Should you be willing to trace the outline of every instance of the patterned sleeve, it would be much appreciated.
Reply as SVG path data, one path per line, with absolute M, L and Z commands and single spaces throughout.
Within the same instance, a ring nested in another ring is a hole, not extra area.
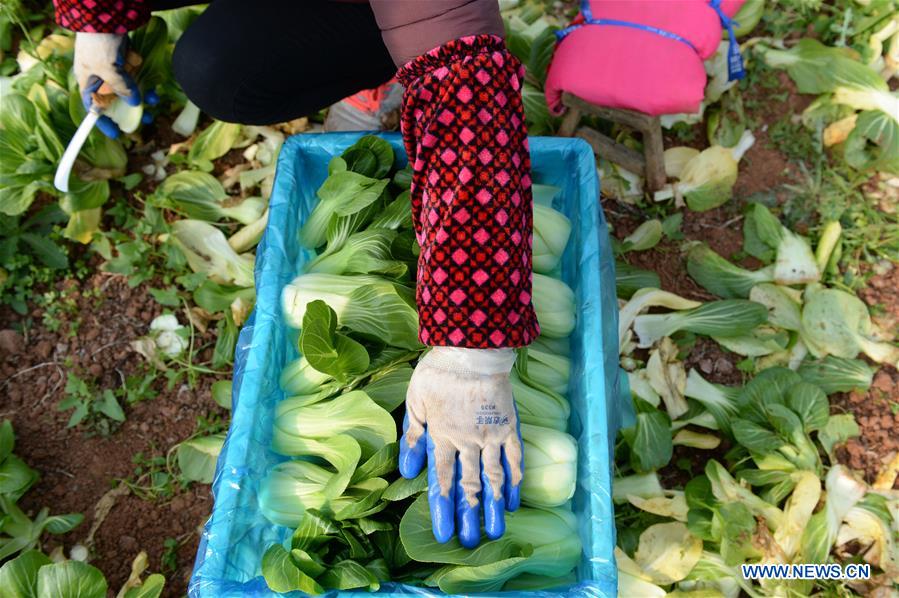
M 529 152 L 521 97 L 524 69 L 498 36 L 480 35 L 456 39 L 419 57 L 401 68 L 398 77 L 406 87 L 401 122 L 404 141 L 413 169 L 411 196 L 413 218 L 420 247 L 417 288 L 421 341 L 429 345 L 480 348 L 516 347 L 529 344 L 540 333 L 532 303 L 532 201 Z
M 149 0 L 54 0 L 57 24 L 75 32 L 105 33 L 124 34 L 138 28 L 148 21 L 150 14 Z

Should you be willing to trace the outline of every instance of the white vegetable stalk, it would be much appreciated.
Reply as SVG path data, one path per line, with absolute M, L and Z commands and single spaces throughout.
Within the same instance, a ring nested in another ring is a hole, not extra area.
M 521 424 L 521 431 L 526 459 L 521 491 L 523 502 L 532 506 L 545 507 L 554 507 L 563 505 L 573 497 L 576 488 L 577 474 L 577 445 L 575 439 L 567 433 L 528 424 Z
M 858 110 L 878 110 L 885 113 L 899 124 L 899 95 L 886 91 L 867 88 L 840 87 L 835 88 L 832 100 L 834 103 L 847 105 Z
M 187 100 L 186 104 L 175 120 L 172 125 L 172 130 L 176 133 L 184 137 L 190 137 L 195 131 L 199 121 L 200 111 L 198 107 L 189 100 Z

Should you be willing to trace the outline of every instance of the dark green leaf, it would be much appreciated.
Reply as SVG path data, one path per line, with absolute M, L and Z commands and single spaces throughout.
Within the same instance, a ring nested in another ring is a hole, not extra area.
M 852 413 L 833 415 L 829 417 L 827 424 L 818 432 L 818 439 L 828 454 L 831 455 L 835 446 L 847 441 L 848 439 L 859 435 L 860 431 L 859 427 Z
M 428 485 L 427 475 L 427 471 L 423 470 L 418 476 L 413 479 L 408 479 L 401 477 L 396 480 L 389 485 L 382 495 L 382 500 L 393 501 L 400 501 L 415 495 L 426 490 Z
M 9 454 L 0 466 L 0 494 L 20 495 L 37 480 L 38 474 L 17 456 L 13 454 Z
M 67 533 L 82 523 L 84 516 L 79 513 L 73 513 L 71 514 L 51 516 L 44 520 L 43 524 L 47 532 L 54 534 L 62 534 Z
M 751 451 L 757 452 L 761 454 L 766 454 L 783 446 L 784 442 L 780 437 L 762 426 L 746 419 L 738 418 L 732 422 L 732 431 L 735 438 L 740 444 Z
M 316 511 L 308 508 L 303 514 L 303 517 L 296 529 L 293 535 L 291 543 L 292 549 L 296 549 L 303 550 L 308 552 L 317 550 L 320 545 L 328 541 L 328 537 L 336 537 L 340 530 L 329 520 Z
M 824 359 L 816 361 L 804 361 L 800 366 L 797 372 L 805 380 L 814 384 L 820 388 L 827 394 L 857 390 L 865 391 L 870 387 L 876 369 L 859 359 L 849 359 L 828 355 Z
M 822 429 L 827 424 L 829 416 L 829 403 L 825 394 L 819 387 L 807 382 L 800 382 L 791 387 L 787 394 L 787 404 L 799 417 L 806 432 Z
M 317 555 L 311 555 L 305 551 L 300 549 L 292 549 L 290 552 L 291 560 L 299 570 L 313 578 L 315 578 L 322 574 L 326 569 L 321 560 Z
M 279 545 L 272 545 L 264 554 L 262 560 L 262 573 L 269 588 L 275 592 L 284 593 L 294 591 L 300 591 L 309 594 L 323 594 L 323 588 L 313 579 L 299 569 L 292 560 L 289 552 Z
M 377 591 L 379 588 L 378 580 L 373 573 L 355 561 L 349 560 L 345 560 L 337 563 L 326 571 L 319 579 L 324 588 L 344 590 L 358 588 L 366 588 L 370 591 Z
M 342 156 L 347 162 L 350 169 L 355 170 L 350 164 L 350 160 L 346 155 L 361 151 L 369 153 L 373 164 L 371 168 L 371 173 L 361 173 L 374 178 L 383 178 L 388 174 L 393 165 L 394 159 L 394 153 L 390 143 L 380 137 L 373 135 L 365 135 L 358 140 L 355 144 L 346 150 Z M 357 169 L 356 172 L 362 172 Z
M 314 300 L 306 306 L 300 340 L 300 351 L 307 359 L 312 367 L 321 372 L 333 376 L 339 380 L 346 380 L 349 376 L 365 372 L 369 365 L 369 356 L 364 346 L 347 336 L 337 332 L 337 315 L 324 301 Z
M 398 443 L 389 443 L 380 448 L 376 453 L 358 467 L 352 477 L 350 483 L 353 484 L 370 478 L 383 476 L 396 470 L 398 465 L 397 461 L 399 452 Z
M 150 574 L 139 586 L 128 589 L 123 598 L 158 598 L 161 594 L 164 588 L 165 582 L 164 576 L 160 574 Z
M 671 460 L 673 449 L 670 430 L 671 421 L 669 416 L 661 411 L 655 411 L 638 413 L 636 417 L 635 433 L 632 441 L 629 442 L 631 449 L 631 464 L 636 472 L 643 473 L 653 471 L 662 467 Z
M 48 267 L 52 269 L 63 269 L 68 267 L 68 259 L 66 253 L 61 247 L 48 237 L 30 233 L 24 233 L 19 237 L 27 243 L 38 258 Z
M 238 329 L 231 315 L 230 311 L 225 313 L 225 318 L 219 322 L 217 328 L 218 336 L 213 353 L 212 364 L 214 368 L 222 368 L 232 363 L 234 356 L 238 333 Z
M 100 412 L 106 416 L 118 422 L 122 422 L 125 421 L 125 415 L 115 395 L 109 389 L 105 389 L 98 404 Z
M 232 380 L 219 380 L 212 384 L 211 390 L 212 398 L 219 406 L 229 410 L 231 409 L 232 401 Z
M 13 450 L 15 442 L 15 437 L 12 423 L 8 420 L 3 420 L 0 424 L 0 463 L 2 463 Z
M 373 375 L 367 385 L 362 388 L 372 400 L 387 411 L 392 412 L 402 404 L 405 400 L 408 385 L 412 375 L 412 367 L 404 363 L 394 368 L 382 370 Z
M 0 590 L 5 598 L 37 598 L 37 584 L 38 572 L 41 567 L 51 564 L 51 560 L 38 550 L 30 550 L 22 553 L 14 559 L 6 562 L 0 569 Z
M 107 584 L 103 574 L 96 568 L 83 562 L 70 560 L 41 567 L 38 572 L 37 594 L 39 598 L 106 598 Z

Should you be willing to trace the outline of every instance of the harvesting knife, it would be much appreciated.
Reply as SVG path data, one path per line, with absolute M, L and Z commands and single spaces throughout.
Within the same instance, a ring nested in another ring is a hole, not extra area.
M 54 179 L 54 186 L 60 191 L 65 193 L 69 191 L 69 178 L 75 162 L 92 129 L 101 115 L 102 109 L 98 104 L 92 103 L 91 107 L 77 129 L 74 135 L 68 145 L 60 161 Z

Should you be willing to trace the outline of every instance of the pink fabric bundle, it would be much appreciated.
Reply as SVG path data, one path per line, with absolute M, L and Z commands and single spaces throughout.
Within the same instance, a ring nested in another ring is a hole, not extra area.
M 585 24 L 571 31 L 558 43 L 546 79 L 546 98 L 551 111 L 556 114 L 562 113 L 561 95 L 567 91 L 593 103 L 608 107 L 629 109 L 655 115 L 698 111 L 703 98 L 706 79 L 703 61 L 713 55 L 722 39 L 722 25 L 718 14 L 706 0 L 589 0 L 593 18 L 620 21 L 647 26 L 675 34 L 690 42 L 671 38 L 659 33 L 628 26 Z M 721 0 L 721 10 L 730 18 L 739 10 L 744 0 Z M 580 14 L 573 24 L 583 20 Z

